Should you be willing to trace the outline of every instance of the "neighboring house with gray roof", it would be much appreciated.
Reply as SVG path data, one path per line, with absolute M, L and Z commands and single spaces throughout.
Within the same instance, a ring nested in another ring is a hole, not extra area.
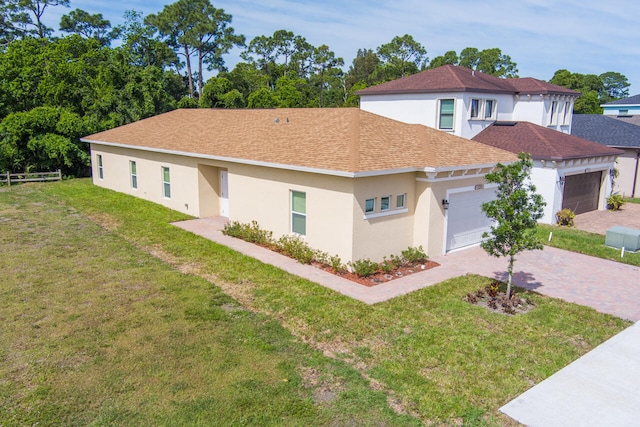
M 495 191 L 483 178 L 500 162 L 511 162 L 517 158 L 514 154 L 423 126 L 404 123 L 354 108 L 335 109 L 275 109 L 253 110 L 180 109 L 82 138 L 90 144 L 94 184 L 142 198 L 197 217 L 221 216 L 244 224 L 256 220 L 261 228 L 273 231 L 275 237 L 292 234 L 303 237 L 312 248 L 339 255 L 344 262 L 368 258 L 379 261 L 408 247 L 422 246 L 428 254 L 438 254 L 478 243 L 490 224 L 480 209 L 481 203 L 495 198 Z
M 603 114 L 607 116 L 618 116 L 622 118 L 626 116 L 640 116 L 640 94 L 633 96 L 609 102 L 601 105 L 603 109 Z
M 566 134 L 527 122 L 496 122 L 477 135 L 472 139 L 484 144 L 516 153 L 525 152 L 531 154 L 534 164 L 530 178 L 547 204 L 540 222 L 552 224 L 556 223 L 555 215 L 560 209 L 569 208 L 577 214 L 599 209 L 606 209 L 606 198 L 610 192 L 610 172 L 614 166 L 615 159 L 622 151 L 571 135 Z
M 360 98 L 360 107 L 364 110 L 405 122 L 421 124 L 470 139 L 496 121 L 527 121 L 569 134 L 574 102 L 580 94 L 572 90 L 532 78 L 500 78 L 459 66 L 446 65 L 358 91 Z
M 618 176 L 615 180 L 614 191 L 628 197 L 637 197 L 640 189 L 640 126 L 627 122 L 619 120 L 615 116 L 606 115 L 577 114 L 573 116 L 572 134 L 581 138 L 587 139 L 609 147 L 613 147 L 623 150 L 624 153 L 619 156 L 616 163 L 616 169 L 618 169 Z M 640 102 L 640 95 L 634 97 Z

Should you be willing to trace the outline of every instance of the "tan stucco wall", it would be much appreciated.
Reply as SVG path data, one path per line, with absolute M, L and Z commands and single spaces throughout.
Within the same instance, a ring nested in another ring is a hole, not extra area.
M 416 184 L 415 179 L 416 174 L 412 173 L 362 178 L 355 179 L 352 217 L 354 237 L 353 259 L 364 259 L 368 258 L 377 261 L 382 261 L 384 256 L 399 255 L 401 251 L 413 245 L 413 237 L 414 215 L 416 202 L 415 189 Z M 376 209 L 374 213 L 365 217 L 365 201 L 372 198 L 376 199 Z M 380 210 L 381 197 L 391 196 L 390 210 L 384 212 Z M 396 209 L 396 195 L 406 194 L 405 209 Z
M 409 246 L 416 247 L 421 245 L 430 256 L 444 252 L 445 217 L 441 202 L 446 196 L 447 189 L 484 183 L 484 178 L 460 179 L 434 183 L 415 180 L 420 174 L 412 173 L 360 178 L 348 178 L 202 159 L 92 144 L 93 181 L 97 185 L 152 201 L 178 211 L 198 217 L 219 216 L 220 170 L 228 171 L 229 219 L 243 223 L 257 222 L 262 229 L 272 231 L 275 238 L 291 233 L 291 191 L 306 192 L 307 223 L 305 239 L 311 247 L 338 256 L 345 262 L 367 258 L 377 261 L 392 254 L 398 254 Z M 364 216 L 365 199 L 376 198 L 376 214 L 380 214 L 380 198 L 391 195 L 391 209 L 382 215 Z M 169 166 L 171 177 L 171 199 L 163 197 L 161 166 Z M 131 189 L 129 166 L 130 159 L 137 162 L 138 190 Z M 396 209 L 396 195 L 406 193 L 406 212 Z M 102 154 L 104 179 L 98 179 L 96 154 Z
M 199 216 L 198 179 L 197 161 L 192 158 L 152 152 L 146 152 L 124 148 L 91 144 L 92 170 L 94 184 L 117 191 L 152 201 L 178 211 L 195 216 Z M 163 194 L 162 167 L 170 167 L 171 199 L 165 198 Z M 132 189 L 131 184 L 129 165 L 130 160 L 136 160 L 138 189 Z M 102 154 L 104 179 L 100 180 L 96 158 L 98 154 Z
M 298 191 L 306 193 L 306 234 L 304 238 L 312 248 L 327 252 L 331 255 L 339 255 L 343 261 L 351 260 L 353 240 L 352 217 L 353 179 L 339 177 L 245 165 L 231 165 L 229 169 L 229 218 L 246 224 L 256 219 L 262 229 L 273 231 L 275 239 L 291 233 L 291 191 Z
M 625 153 L 617 158 L 615 166 L 619 172 L 619 176 L 615 180 L 615 186 L 614 191 L 619 193 L 626 197 L 638 197 L 640 194 L 640 167 L 637 167 L 638 157 L 638 149 L 624 149 Z M 634 192 L 634 181 L 635 183 L 635 195 Z

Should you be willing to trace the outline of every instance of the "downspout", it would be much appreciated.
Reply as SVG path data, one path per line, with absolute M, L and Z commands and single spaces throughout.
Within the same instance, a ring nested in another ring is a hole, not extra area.
M 638 174 L 640 157 L 640 149 L 636 149 L 636 160 L 634 177 L 631 197 L 634 198 L 635 196 L 636 186 L 638 178 Z

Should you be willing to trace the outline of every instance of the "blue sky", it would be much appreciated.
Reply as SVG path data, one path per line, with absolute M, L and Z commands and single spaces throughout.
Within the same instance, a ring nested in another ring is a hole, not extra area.
M 429 0 L 212 0 L 213 5 L 233 15 L 232 25 L 237 33 L 245 35 L 248 43 L 255 36 L 272 35 L 275 30 L 284 29 L 304 37 L 315 46 L 326 44 L 345 61 L 345 72 L 360 48 L 376 48 L 398 35 L 409 34 L 426 48 L 428 57 L 432 58 L 450 50 L 458 52 L 466 47 L 487 48 L 498 47 L 517 64 L 520 76 L 549 80 L 558 69 L 587 74 L 600 74 L 612 70 L 624 74 L 631 84 L 630 95 L 640 94 L 640 2 L 627 0 L 495 0 L 488 2 L 465 0 L 436 1 Z M 134 2 L 117 0 L 71 0 L 70 9 L 56 7 L 46 11 L 47 24 L 57 29 L 60 16 L 78 7 L 92 13 L 101 13 L 115 25 L 121 24 L 124 11 L 132 8 L 146 14 L 155 13 L 176 0 L 139 0 Z M 239 61 L 239 50 L 234 50 L 224 58 L 229 68 Z

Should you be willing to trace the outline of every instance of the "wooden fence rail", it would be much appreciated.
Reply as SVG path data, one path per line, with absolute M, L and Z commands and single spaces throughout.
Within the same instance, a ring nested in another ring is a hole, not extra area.
M 0 184 L 5 183 L 9 186 L 13 183 L 26 182 L 56 181 L 62 180 L 61 170 L 57 170 L 56 172 L 40 172 L 18 173 L 11 173 L 8 171 L 4 174 L 0 174 Z

